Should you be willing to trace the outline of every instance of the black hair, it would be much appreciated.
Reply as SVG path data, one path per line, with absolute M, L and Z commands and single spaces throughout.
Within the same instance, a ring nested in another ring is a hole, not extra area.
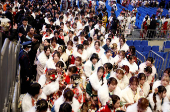
M 77 68 L 76 66 L 71 66 L 68 68 L 69 72 L 76 73 L 78 69 Z
M 138 79 L 141 80 L 143 76 L 146 80 L 146 75 L 143 73 L 139 73 L 138 75 Z
M 144 68 L 144 71 L 151 74 L 152 72 L 152 68 L 150 66 L 146 66 L 148 67 Z
M 95 41 L 94 46 L 95 46 L 97 42 L 99 47 L 100 46 L 100 42 L 99 41 Z
M 48 46 L 44 46 L 44 52 L 46 52 L 48 48 L 49 50 L 50 48 L 49 44 Z M 50 51 L 51 53 L 51 50 Z
M 83 43 L 83 45 L 89 45 L 89 42 L 86 40 L 84 40 Z
M 66 88 L 64 91 L 63 95 L 66 100 L 67 102 L 67 100 L 72 101 L 74 94 L 74 93 L 70 88 Z
M 94 59 L 100 60 L 99 59 L 99 58 L 98 54 L 95 53 L 94 52 L 90 58 L 90 62 L 91 61 Z
M 136 50 L 134 46 L 129 46 L 130 53 L 133 55 L 135 55 L 135 52 Z
M 110 63 L 105 63 L 104 66 L 105 68 L 111 70 L 113 67 L 114 66 Z
M 152 65 L 154 61 L 154 59 L 152 57 L 148 57 L 146 61 L 150 61 L 151 63 Z
M 136 58 L 132 55 L 129 55 L 128 57 L 128 61 L 133 59 Z
M 48 108 L 48 104 L 46 100 L 44 99 L 40 99 L 42 100 L 38 100 L 36 104 L 36 110 L 39 112 L 43 111 L 47 111 Z
M 49 43 L 50 43 L 50 39 L 45 39 L 44 42 L 45 40 Z
M 59 31 L 54 31 L 54 35 L 57 33 L 59 36 Z
M 111 43 L 111 38 L 108 38 L 105 40 L 109 40 Z
M 64 103 L 60 105 L 59 112 L 72 112 L 72 106 L 68 103 L 64 102 Z
M 56 67 L 63 68 L 64 67 L 64 63 L 62 61 L 58 61 L 56 65 Z
M 117 81 L 114 77 L 111 77 L 107 80 L 107 84 L 111 85 L 109 84 L 116 85 L 119 83 Z
M 76 79 L 80 79 L 80 75 L 76 74 L 72 74 L 74 75 L 71 75 L 71 79 L 76 80 Z
M 60 59 L 61 56 L 59 52 L 58 51 L 54 51 L 53 56 L 53 60 L 56 53 L 57 55 Z
M 156 95 L 160 93 L 163 93 L 164 91 L 167 92 L 166 88 L 163 86 L 159 86 L 158 88 L 158 92 L 156 92 L 158 93 L 154 92 L 153 97 L 154 104 L 155 102 L 154 109 L 152 110 L 156 111 L 157 105 L 156 106 L 157 100 L 156 99 Z M 163 103 L 163 100 L 162 101 Z
M 73 40 L 76 41 L 78 41 L 78 36 L 75 36 Z
M 33 83 L 31 83 L 29 88 L 28 91 L 29 94 L 34 97 L 34 96 L 39 94 L 41 87 L 41 85 L 39 83 L 35 82 Z
M 100 69 L 101 70 L 103 71 L 103 75 L 105 71 L 103 66 L 99 66 L 101 67 L 98 67 L 97 71 L 98 73 Z M 103 76 L 101 78 L 102 82 L 101 86 L 102 85 L 104 84 L 103 80 L 104 82 Z
M 84 48 L 85 47 L 81 44 L 77 45 L 77 50 L 81 49 L 82 51 Z

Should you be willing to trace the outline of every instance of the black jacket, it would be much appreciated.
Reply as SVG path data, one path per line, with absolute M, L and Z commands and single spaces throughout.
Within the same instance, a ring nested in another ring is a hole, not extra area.
M 28 24 L 25 32 L 24 28 L 22 24 L 18 29 L 18 32 L 23 34 L 25 37 L 30 30 L 31 26 L 29 25 Z
M 39 42 L 35 42 L 34 44 L 32 41 L 32 44 L 30 52 L 28 53 L 30 58 L 30 62 L 32 66 L 34 63 L 35 58 L 37 53 L 37 49 L 39 48 L 40 44 Z
M 57 37 L 57 42 L 56 43 L 60 45 L 65 45 L 64 41 L 62 39 L 58 38 Z

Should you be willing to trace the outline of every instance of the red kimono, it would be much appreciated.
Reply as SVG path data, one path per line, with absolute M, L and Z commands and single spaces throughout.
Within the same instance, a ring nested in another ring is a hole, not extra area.
M 110 107 L 109 109 L 108 105 L 103 106 L 105 107 L 100 108 L 97 112 L 111 112 Z M 112 111 L 115 112 L 115 111 L 116 110 Z

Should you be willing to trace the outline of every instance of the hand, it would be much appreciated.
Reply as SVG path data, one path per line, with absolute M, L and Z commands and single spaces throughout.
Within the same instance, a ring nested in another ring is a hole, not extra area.
M 17 29 L 17 25 L 16 22 L 14 26 L 13 24 L 13 29 Z
M 23 34 L 22 33 L 18 33 L 19 37 L 22 37 Z
M 140 90 L 139 94 L 141 95 L 139 96 L 143 96 L 143 90 Z

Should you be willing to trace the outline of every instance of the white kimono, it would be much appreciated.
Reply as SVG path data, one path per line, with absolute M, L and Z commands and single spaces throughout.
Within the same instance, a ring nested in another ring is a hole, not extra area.
M 133 73 L 136 73 L 134 72 L 138 71 L 138 66 L 135 62 L 132 64 L 129 63 L 128 67 L 129 65 L 129 71 Z
M 59 90 L 59 84 L 58 80 L 52 82 L 46 85 L 45 82 L 46 84 L 46 78 L 45 74 L 43 75 L 41 75 L 38 81 L 38 82 L 41 86 L 42 87 L 43 87 L 42 91 L 46 96 L 47 94 L 47 96 L 56 92 Z
M 103 106 L 107 104 L 105 103 L 108 102 L 110 97 L 109 96 L 109 91 L 107 83 L 106 83 L 102 85 L 98 91 L 98 95 L 99 99 Z M 119 96 L 120 98 L 121 90 L 118 86 L 117 86 L 114 91 L 110 92 L 111 93 Z
M 51 35 L 46 37 L 46 34 L 45 34 L 42 39 L 42 41 L 43 43 L 45 39 L 50 39 L 54 37 L 54 34 L 49 34 Z
M 139 67 L 139 71 L 140 73 L 144 73 L 144 68 L 148 67 L 146 66 L 146 62 L 144 62 L 140 64 Z M 156 69 L 154 65 L 152 67 L 152 71 L 151 75 L 154 77 L 156 73 Z
M 38 57 L 37 68 L 37 74 L 36 79 L 38 82 L 39 77 L 44 73 L 44 69 L 47 61 L 48 61 L 48 59 L 44 51 L 40 53 Z M 50 60 L 51 56 L 50 54 L 49 58 Z
M 93 64 L 94 68 L 94 71 L 92 69 L 92 62 L 89 60 L 85 62 L 87 63 L 84 64 L 84 70 L 86 77 L 90 77 L 94 72 L 95 70 L 96 72 L 97 68 L 97 62 L 94 66 Z
M 161 81 L 159 80 L 157 81 L 155 81 L 152 88 L 152 93 L 156 91 L 154 90 L 159 86 L 161 86 Z M 170 97 L 170 85 L 168 85 L 165 87 L 167 91 L 166 94 L 169 99 Z
M 100 59 L 98 63 L 99 66 L 101 66 L 105 64 L 106 63 L 111 63 L 113 65 L 115 62 L 114 58 L 110 56 L 109 59 L 107 58 L 105 54 L 103 54 Z
M 126 53 L 129 49 L 129 47 L 125 42 L 124 44 L 120 49 L 120 42 L 119 44 L 118 42 L 117 47 L 119 51 L 124 50 Z
M 162 101 L 159 96 L 160 95 L 156 95 L 156 102 L 157 100 L 156 104 L 157 108 L 156 107 L 156 112 L 159 110 L 159 111 L 163 110 L 162 105 L 165 105 L 163 104 L 169 102 L 169 101 L 167 97 L 164 98 L 163 103 L 161 106 Z M 155 104 L 153 100 L 153 93 L 149 94 L 148 98 L 146 99 L 148 99 L 152 110 L 154 109 Z M 153 112 L 154 112 L 154 111 L 153 110 Z
M 102 55 L 103 55 L 105 51 L 102 47 L 98 48 L 100 49 L 99 53 L 97 52 L 96 51 L 95 47 L 92 47 L 91 50 L 90 56 L 91 55 L 94 53 L 98 54 L 98 55 L 100 59 Z
M 141 94 L 139 94 L 141 89 L 139 87 L 137 88 L 137 92 L 135 96 L 131 88 L 129 87 L 131 86 L 127 86 L 123 91 L 122 89 L 121 96 L 121 101 L 128 103 L 134 103 L 138 101 L 141 97 L 144 97 L 139 95 Z
M 30 94 L 28 93 L 23 97 L 22 102 L 22 112 L 27 112 L 28 111 L 33 107 L 32 102 L 32 98 Z M 47 99 L 46 95 L 43 93 L 42 94 L 38 96 L 38 100 L 39 98 L 43 99 Z M 34 101 L 34 105 L 36 105 L 36 101 Z
M 123 59 L 122 60 L 122 61 L 118 63 L 118 67 L 123 67 L 121 66 L 125 65 L 129 66 L 129 63 L 126 57 Z M 114 57 L 114 61 L 117 62 L 119 59 L 119 55 L 117 55 Z
M 134 104 L 133 104 L 127 107 L 126 112 L 138 112 L 138 110 L 137 103 L 136 103 Z M 149 108 L 151 107 L 147 107 L 147 110 L 144 112 L 151 112 L 153 111 Z
M 82 62 L 86 61 L 87 57 L 88 59 L 86 52 L 87 54 L 86 50 L 83 50 L 83 53 L 81 54 L 77 52 L 77 48 L 75 48 L 73 52 L 73 55 L 76 59 L 77 56 L 81 57 L 82 61 Z
M 72 49 L 70 50 L 66 49 L 66 52 L 68 56 L 72 55 L 74 50 Z
M 65 101 L 64 97 L 63 96 L 62 94 L 55 102 L 54 104 L 54 108 L 55 112 L 59 112 L 60 105 L 64 103 Z M 71 105 L 72 106 L 72 110 L 75 112 L 78 112 L 80 105 L 78 101 L 78 100 L 73 97 L 72 103 L 73 102 Z
M 98 91 L 101 86 L 102 82 L 102 80 L 99 80 L 97 74 L 97 72 L 96 72 L 92 74 L 89 78 L 90 83 L 92 87 L 95 91 Z M 103 81 L 104 84 L 108 82 L 107 81 L 105 77 L 104 76 Z
M 122 90 L 126 88 L 128 85 L 129 81 L 126 75 L 125 74 L 121 80 L 120 80 L 116 77 L 116 73 L 113 73 L 113 75 L 112 73 L 110 77 L 114 77 L 117 81 L 118 82 L 117 86 Z
M 146 98 L 148 96 L 150 89 L 150 84 L 149 86 L 148 82 L 145 82 L 141 88 L 139 85 L 139 89 L 140 87 L 142 91 L 143 89 L 143 96 Z

